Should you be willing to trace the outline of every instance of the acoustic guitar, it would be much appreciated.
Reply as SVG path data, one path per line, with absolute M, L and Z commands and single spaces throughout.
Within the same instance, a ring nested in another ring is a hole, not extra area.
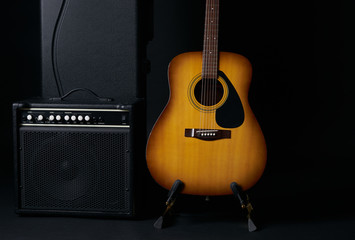
M 234 181 L 244 190 L 250 189 L 259 179 L 265 169 L 267 151 L 263 133 L 248 103 L 248 92 L 252 74 L 252 68 L 248 59 L 238 54 L 218 51 L 219 4 L 219 0 L 207 0 L 206 4 L 203 52 L 189 52 L 178 55 L 170 62 L 168 72 L 170 95 L 169 101 L 155 124 L 149 137 L 146 152 L 146 158 L 149 171 L 156 182 L 166 189 L 170 189 L 175 180 L 179 179 L 185 184 L 182 193 L 186 194 L 212 196 L 233 194 L 230 185 Z

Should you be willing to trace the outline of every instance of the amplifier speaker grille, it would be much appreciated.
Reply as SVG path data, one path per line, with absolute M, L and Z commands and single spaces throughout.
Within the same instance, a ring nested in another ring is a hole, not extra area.
M 20 204 L 22 209 L 43 210 L 106 212 L 104 211 L 129 214 L 132 209 L 131 197 L 130 172 L 132 165 L 130 158 L 130 129 L 112 128 L 108 129 L 57 127 L 19 127 L 20 156 L 19 162 L 20 188 Z

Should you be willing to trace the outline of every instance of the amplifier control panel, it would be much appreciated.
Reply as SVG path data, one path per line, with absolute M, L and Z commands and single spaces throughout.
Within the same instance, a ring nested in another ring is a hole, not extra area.
M 45 125 L 66 126 L 83 126 L 81 127 L 90 126 L 115 127 L 129 127 L 130 110 L 124 109 L 72 109 L 46 108 L 18 108 L 20 118 L 19 120 L 21 125 L 41 126 Z

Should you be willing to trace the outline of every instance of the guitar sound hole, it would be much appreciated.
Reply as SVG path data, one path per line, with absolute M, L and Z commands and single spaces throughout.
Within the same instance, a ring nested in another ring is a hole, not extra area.
M 201 79 L 196 85 L 194 90 L 194 94 L 197 101 L 202 105 L 207 106 L 211 106 L 215 105 L 220 102 L 223 96 L 224 92 L 223 86 L 222 86 L 221 82 L 215 79 Z

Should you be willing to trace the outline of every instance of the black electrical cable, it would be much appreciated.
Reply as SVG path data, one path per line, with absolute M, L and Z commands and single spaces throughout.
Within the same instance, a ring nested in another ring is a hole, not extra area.
M 54 28 L 53 34 L 52 37 L 51 56 L 53 73 L 54 73 L 54 78 L 56 83 L 57 89 L 59 96 L 63 96 L 64 92 L 61 81 L 61 79 L 58 67 L 57 58 L 57 54 L 58 38 L 61 28 L 63 22 L 65 17 L 66 13 L 70 0 L 62 0 L 62 2 Z

